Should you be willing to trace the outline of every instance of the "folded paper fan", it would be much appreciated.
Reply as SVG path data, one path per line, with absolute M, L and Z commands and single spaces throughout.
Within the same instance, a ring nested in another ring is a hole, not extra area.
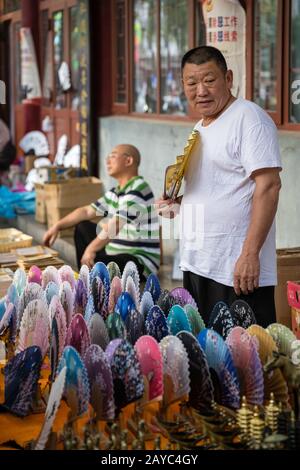
M 111 283 L 115 276 L 121 278 L 121 272 L 119 267 L 117 263 L 113 261 L 107 264 L 107 269 L 109 274 L 110 280 Z
M 137 290 L 139 293 L 140 287 L 140 279 L 137 267 L 135 263 L 131 261 L 127 262 L 124 268 L 122 276 L 122 289 L 124 292 L 126 288 L 126 284 L 128 276 L 131 276 L 135 284 Z
M 214 387 L 215 401 L 221 401 L 221 404 L 230 408 L 238 408 L 240 403 L 240 388 L 237 373 L 229 348 L 223 339 L 216 331 L 209 329 L 204 329 L 199 334 L 197 338 L 206 356 L 209 367 L 210 368 Z
M 61 282 L 59 274 L 57 268 L 53 266 L 49 266 L 43 271 L 42 276 L 42 287 L 45 288 L 49 281 L 53 281 L 54 282 L 59 286 L 60 286 Z
M 101 279 L 97 274 L 96 276 L 94 276 L 91 282 L 91 293 L 93 298 L 95 309 L 95 311 L 99 313 L 105 319 L 107 316 L 107 309 L 108 301 L 106 298 L 106 292 L 103 281 Z
M 232 303 L 232 304 L 230 308 L 230 312 L 234 315 L 235 320 L 235 324 L 236 326 L 240 326 L 245 329 L 249 327 L 252 324 L 256 324 L 256 319 L 254 314 L 251 308 L 248 303 L 243 300 L 239 299 Z
M 50 327 L 52 330 L 52 323 L 55 318 L 58 331 L 58 358 L 60 358 L 62 354 L 65 344 L 66 337 L 67 331 L 67 325 L 66 314 L 62 306 L 58 296 L 54 296 L 51 302 L 49 307 Z
M 18 268 L 15 272 L 13 278 L 13 284 L 16 286 L 19 296 L 22 294 L 25 288 L 27 280 L 25 271 L 22 268 Z
M 18 341 L 17 352 L 21 352 L 31 346 L 37 346 L 40 348 L 43 359 L 49 348 L 49 322 L 47 305 L 44 300 L 37 299 L 30 302 L 29 303 L 24 311 L 20 327 Z
M 112 313 L 114 311 L 116 303 L 122 292 L 122 286 L 120 277 L 116 276 L 112 279 L 111 283 L 109 296 L 108 307 L 108 313 Z
M 37 156 L 45 156 L 49 155 L 49 147 L 46 135 L 39 131 L 31 131 L 26 133 L 19 143 L 20 148 L 27 154 L 30 152 Z
M 251 335 L 249 335 L 247 331 L 241 327 L 234 327 L 227 336 L 226 343 L 230 349 L 231 355 L 239 377 L 240 389 L 241 396 L 246 396 L 247 402 L 252 405 L 262 405 L 264 397 L 264 382 L 263 371 L 256 345 Z
M 125 325 L 127 333 L 126 338 L 133 346 L 139 338 L 143 335 L 144 329 L 144 318 L 139 311 L 135 309 L 130 311 L 125 320 Z
M 170 404 L 175 401 L 181 399 L 190 393 L 190 388 L 189 362 L 187 353 L 183 344 L 179 338 L 175 336 L 165 336 L 159 344 L 163 360 L 163 365 L 164 383 L 168 383 L 169 380 L 171 380 L 172 387 L 166 387 L 164 394 L 164 401 L 166 405 Z
M 264 395 L 265 400 L 269 400 L 271 392 L 274 392 L 274 397 L 277 402 L 281 402 L 286 404 L 288 401 L 288 391 L 286 382 L 283 377 L 281 372 L 278 368 L 269 373 L 264 373 Z M 273 351 L 278 351 L 277 345 L 270 334 L 263 328 L 257 325 L 252 325 L 246 330 L 250 335 L 256 337 L 258 346 L 258 351 L 262 365 L 263 367 L 267 362 L 273 355 Z
M 113 382 L 111 368 L 106 355 L 99 345 L 95 344 L 91 344 L 87 350 L 84 357 L 84 361 L 88 375 L 90 387 L 90 402 L 95 412 L 95 418 L 98 420 L 114 420 L 115 410 Z
M 103 318 L 100 314 L 96 313 L 91 317 L 91 318 L 89 322 L 88 327 L 90 339 L 91 344 L 95 344 L 100 346 L 103 350 L 105 350 L 110 341 L 107 329 Z
M 93 297 L 92 295 L 89 295 L 85 310 L 84 317 L 86 324 L 90 324 L 89 323 L 92 317 L 96 312 Z
M 163 364 L 162 357 L 158 342 L 151 336 L 146 335 L 140 337 L 137 341 L 134 347 L 135 348 L 140 365 L 143 376 L 146 378 L 148 385 L 148 390 L 149 396 L 147 397 L 149 401 L 162 398 L 163 394 Z
M 149 291 L 153 299 L 154 303 L 157 302 L 161 292 L 161 288 L 160 283 L 158 278 L 155 274 L 151 273 L 148 277 L 145 285 L 144 292 Z
M 201 330 L 205 328 L 205 324 L 200 314 L 197 309 L 195 309 L 192 305 L 186 304 L 184 307 L 186 314 L 191 326 L 192 332 L 195 337 L 199 334 Z
M 34 282 L 40 285 L 42 284 L 42 272 L 40 268 L 34 265 L 29 268 L 27 279 L 28 283 L 30 282 Z
M 87 265 L 82 265 L 79 272 L 79 279 L 81 279 L 85 285 L 87 292 L 89 292 L 89 285 L 90 285 L 89 281 L 90 273 L 89 269 Z
M 84 283 L 82 279 L 79 278 L 76 283 L 75 291 L 74 308 L 74 312 L 84 314 L 87 303 L 88 297 L 88 292 Z
M 191 326 L 186 313 L 184 309 L 180 306 L 176 305 L 171 308 L 171 309 L 167 319 L 167 323 L 169 327 L 171 334 L 175 335 L 181 331 L 186 331 L 190 332 L 192 331 Z
M 72 268 L 68 265 L 63 265 L 58 269 L 58 273 L 62 282 L 66 281 L 69 282 L 69 283 L 71 287 L 73 291 L 75 287 L 75 281 L 74 272 Z
M 88 329 L 85 320 L 81 314 L 77 314 L 73 316 L 73 317 L 67 331 L 66 340 L 66 346 L 71 346 L 75 348 L 82 357 L 85 353 L 90 344 L 90 339 Z
M 110 278 L 108 270 L 106 266 L 103 262 L 97 262 L 93 267 L 90 273 L 90 283 L 92 282 L 93 278 L 97 276 L 100 277 L 104 287 L 106 295 L 106 300 L 108 304 L 109 293 L 110 287 Z
M 117 338 L 125 338 L 127 337 L 127 333 L 125 325 L 122 319 L 120 314 L 118 312 L 114 312 L 110 314 L 106 320 L 106 325 L 108 333 L 110 340 L 113 340 Z
M 187 304 L 191 305 L 196 309 L 197 309 L 197 305 L 195 301 L 189 292 L 189 291 L 182 287 L 176 287 L 178 288 L 174 288 L 170 293 L 175 299 L 177 304 L 183 307 Z
M 134 301 L 136 308 L 139 308 L 140 294 L 138 290 L 137 289 L 132 277 L 130 276 L 128 276 L 126 282 L 125 291 L 129 293 Z
M 74 302 L 75 296 L 69 283 L 70 282 L 63 281 L 59 289 L 59 298 L 66 314 L 67 327 L 70 323 L 74 313 Z
M 155 338 L 158 343 L 166 336 L 170 335 L 170 331 L 165 314 L 163 312 L 159 306 L 155 305 L 149 309 L 149 311 L 145 321 L 145 333 Z
M 66 368 L 66 374 L 65 385 L 63 395 L 66 400 L 68 405 L 71 409 L 73 416 L 80 416 L 88 410 L 89 398 L 90 396 L 89 381 L 86 368 L 78 352 L 71 346 L 66 346 L 64 350 L 58 366 L 58 375 L 65 366 Z
M 121 315 L 123 321 L 125 321 L 127 316 L 130 312 L 131 310 L 135 310 L 136 309 L 134 301 L 131 296 L 128 292 L 123 292 L 117 301 L 115 308 L 115 311 Z
M 47 407 L 45 412 L 45 416 L 42 428 L 38 438 L 35 446 L 35 450 L 44 450 L 53 424 L 58 410 L 60 405 L 62 396 L 65 386 L 66 372 L 67 370 L 65 366 L 61 370 L 55 381 L 52 385 L 50 394 L 48 400 Z
M 177 301 L 167 289 L 164 289 L 163 291 L 162 289 L 159 297 L 157 301 L 157 305 L 161 308 L 165 315 L 167 317 L 172 306 L 177 304 Z
M 42 360 L 42 356 L 40 348 L 37 346 L 31 346 L 20 352 L 8 362 L 4 369 L 5 383 L 5 403 L 0 406 L 18 416 L 24 417 L 30 413 L 33 400 L 36 395 Z
M 50 342 L 50 363 L 51 371 L 49 379 L 51 383 L 53 383 L 55 378 L 59 361 L 59 336 L 58 327 L 57 323 L 56 318 L 53 318 L 51 325 Z M 64 344 L 63 347 L 64 349 Z
M 43 300 L 46 305 L 46 300 L 44 291 L 40 285 L 32 282 L 32 283 L 27 284 L 25 288 L 20 297 L 18 307 L 18 327 L 20 326 L 22 319 L 23 314 L 28 304 L 33 300 L 39 299 Z
M 208 327 L 214 330 L 225 339 L 228 335 L 232 328 L 239 325 L 235 323 L 235 318 L 229 309 L 228 305 L 224 301 L 220 301 L 215 304 L 210 315 L 208 323 Z
M 190 332 L 184 331 L 180 331 L 177 335 L 185 347 L 188 357 L 189 362 L 190 382 L 189 404 L 199 411 L 206 410 L 210 407 L 214 397 L 214 391 L 212 382 L 206 357 L 204 352 L 196 338 Z
M 14 343 L 16 338 L 17 328 L 17 311 L 15 305 L 11 303 L 9 303 L 6 308 L 5 312 L 0 321 L 0 337 L 5 334 L 8 333 L 8 338 L 7 338 L 9 342 Z
M 154 304 L 154 302 L 151 294 L 149 294 L 151 293 L 147 291 L 143 293 L 140 304 L 140 311 L 144 318 L 145 320 L 151 308 Z
M 59 288 L 57 284 L 52 281 L 49 281 L 47 285 L 44 290 L 45 290 L 45 294 L 47 303 L 49 306 L 51 301 L 53 297 L 54 296 L 58 296 L 59 292 Z
M 292 342 L 296 340 L 296 337 L 290 329 L 284 325 L 277 323 L 273 323 L 266 328 L 266 331 L 271 335 L 275 342 L 278 348 L 278 352 L 285 354 L 290 357 L 291 355 L 291 348 Z

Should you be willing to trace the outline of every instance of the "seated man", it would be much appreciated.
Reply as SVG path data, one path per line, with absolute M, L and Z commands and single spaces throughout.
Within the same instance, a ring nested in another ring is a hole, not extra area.
M 145 180 L 138 173 L 138 167 L 140 163 L 140 154 L 135 146 L 123 144 L 115 147 L 107 157 L 107 173 L 118 181 L 118 186 L 108 191 L 98 201 L 87 206 L 76 209 L 61 220 L 47 231 L 43 241 L 45 245 L 52 245 L 60 230 L 75 226 L 75 241 L 78 269 L 81 264 L 86 264 L 91 268 L 97 260 L 107 264 L 111 261 L 115 261 L 122 271 L 126 263 L 131 260 L 136 263 L 141 277 L 146 276 L 158 270 L 160 255 L 159 230 L 158 218 L 153 208 L 154 198 L 151 188 Z M 101 217 L 100 227 L 91 221 L 97 216 Z

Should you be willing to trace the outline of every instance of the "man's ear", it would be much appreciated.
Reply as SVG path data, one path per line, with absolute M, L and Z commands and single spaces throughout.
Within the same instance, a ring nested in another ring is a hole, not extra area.
M 233 71 L 230 69 L 226 71 L 225 80 L 226 78 L 226 83 L 228 84 L 228 88 L 231 89 L 233 85 Z
M 129 155 L 127 157 L 126 155 L 126 160 L 125 165 L 128 167 L 132 166 L 134 162 L 134 160 L 133 156 Z

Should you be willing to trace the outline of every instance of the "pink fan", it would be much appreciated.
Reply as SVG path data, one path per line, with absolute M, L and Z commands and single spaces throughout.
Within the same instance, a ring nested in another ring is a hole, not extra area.
M 74 313 L 74 294 L 69 283 L 69 282 L 64 281 L 61 285 L 59 291 L 59 298 L 64 309 L 66 314 L 67 326 L 68 327 L 70 323 Z
M 20 352 L 31 346 L 40 346 L 42 357 L 44 357 L 49 347 L 49 323 L 47 305 L 44 300 L 38 299 L 30 302 L 25 309 L 20 327 L 17 350 L 17 352 Z
M 53 266 L 49 266 L 43 271 L 42 276 L 42 287 L 45 288 L 50 280 L 54 282 L 59 286 L 60 284 L 60 277 L 57 268 L 56 268 Z
M 234 327 L 227 337 L 226 342 L 230 350 L 235 367 L 236 368 L 240 384 L 240 392 L 241 396 L 245 395 L 249 404 L 258 405 L 263 404 L 264 394 L 264 380 L 262 367 L 254 338 L 250 335 L 241 327 Z
M 159 345 L 155 339 L 150 336 L 146 335 L 139 338 L 135 344 L 134 348 L 135 348 L 140 365 L 143 376 L 146 377 L 149 386 L 148 397 L 149 401 L 162 398 L 163 392 L 163 366 L 162 355 L 160 350 Z
M 63 266 L 59 268 L 58 272 L 61 279 L 61 282 L 68 281 L 73 291 L 75 287 L 75 283 L 74 272 L 70 266 L 68 265 L 63 265 Z
M 89 269 L 87 265 L 82 265 L 80 269 L 79 275 L 79 279 L 81 279 L 85 285 L 87 292 L 89 292 L 90 283 L 89 282 Z
M 76 314 L 72 319 L 67 331 L 66 346 L 73 346 L 79 353 L 83 357 L 86 351 L 90 345 L 90 339 L 88 329 L 85 320 L 81 314 Z
M 177 337 L 169 335 L 163 338 L 159 344 L 163 359 L 163 364 L 164 384 L 170 384 L 167 388 L 164 393 L 164 399 L 165 403 L 169 404 L 189 394 L 190 390 L 189 362 L 187 353 L 181 340 Z
M 56 320 L 58 332 L 59 344 L 58 358 L 60 358 L 65 345 L 66 335 L 67 331 L 66 314 L 62 306 L 58 296 L 54 296 L 51 301 L 49 308 L 50 330 L 51 332 L 53 318 L 57 319 Z
M 40 268 L 34 265 L 29 269 L 27 279 L 28 283 L 34 282 L 40 285 L 42 284 L 42 272 Z
M 135 304 L 137 309 L 139 308 L 140 293 L 134 282 L 133 278 L 129 275 L 126 280 L 126 284 L 125 291 L 129 293 L 134 301 Z
M 122 292 L 122 287 L 121 280 L 119 277 L 115 276 L 112 280 L 111 282 L 110 289 L 108 307 L 108 312 L 111 313 L 113 312 L 118 299 Z

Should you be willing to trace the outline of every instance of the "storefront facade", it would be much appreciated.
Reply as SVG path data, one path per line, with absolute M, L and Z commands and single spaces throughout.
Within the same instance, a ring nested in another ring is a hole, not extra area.
M 79 0 L 42 0 L 37 2 L 39 19 L 37 46 L 43 95 L 41 107 L 41 122 L 48 123 L 48 137 L 54 151 L 59 136 L 66 132 L 71 145 L 81 143 L 82 150 L 86 152 L 90 171 L 99 173 L 106 186 L 112 185 L 105 172 L 105 156 L 114 145 L 121 142 L 132 143 L 140 149 L 142 154 L 141 172 L 153 187 L 157 197 L 162 193 L 165 167 L 181 153 L 196 119 L 187 105 L 182 91 L 180 77 L 180 58 L 186 50 L 197 45 L 208 44 L 221 48 L 236 76 L 234 94 L 253 100 L 269 113 L 278 128 L 283 164 L 282 180 L 283 186 L 278 214 L 277 247 L 300 246 L 300 210 L 297 189 L 299 177 L 300 116 L 300 0 L 249 0 L 245 1 L 213 0 L 92 0 L 85 2 L 88 9 L 86 26 L 88 40 L 84 45 L 89 79 L 82 75 L 82 57 L 80 43 L 81 33 L 83 26 Z M 18 67 L 18 33 L 24 14 L 24 2 L 3 0 L 0 19 L 2 32 L 9 40 L 10 67 L 0 65 L 0 79 L 5 80 L 9 74 L 14 77 L 14 84 L 9 91 L 10 114 L 6 113 L 17 141 L 24 131 Z M 57 80 L 57 72 L 63 60 L 70 66 L 72 89 L 63 94 Z M 83 86 L 87 81 L 89 85 L 83 93 Z M 49 63 L 52 71 L 49 78 Z

